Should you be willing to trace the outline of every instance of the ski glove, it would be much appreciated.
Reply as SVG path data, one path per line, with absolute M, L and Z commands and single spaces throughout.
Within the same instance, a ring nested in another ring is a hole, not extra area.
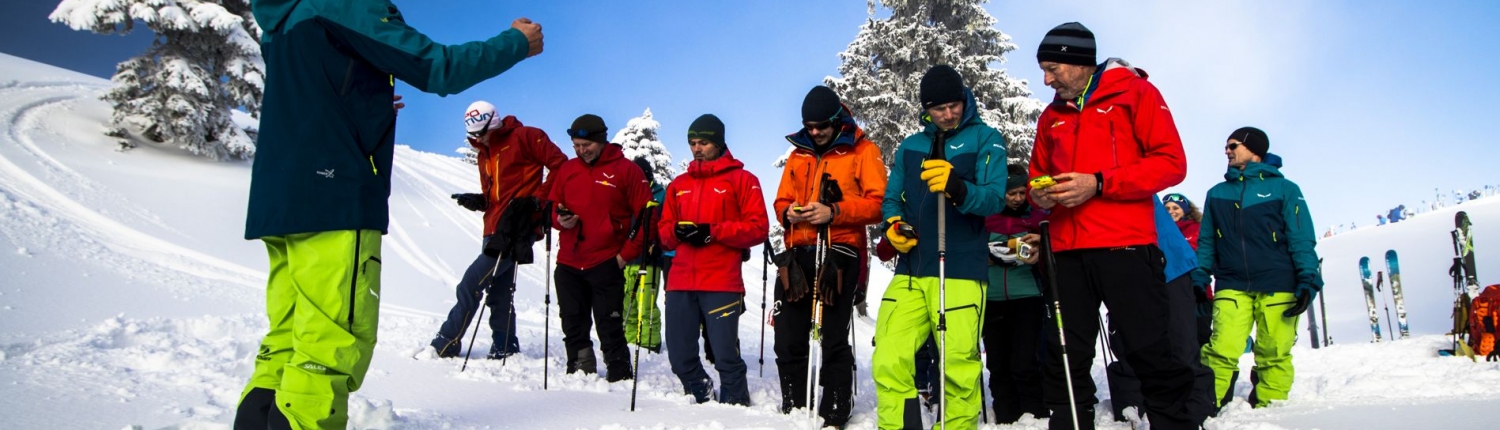
M 1296 295 L 1296 301 L 1294 305 L 1283 313 L 1283 317 L 1290 318 L 1298 316 L 1305 312 L 1311 304 L 1312 299 L 1316 296 L 1316 292 L 1310 288 L 1299 288 Z
M 924 161 L 922 165 L 923 170 L 919 177 L 926 182 L 930 191 L 936 193 L 940 192 L 945 194 L 954 205 L 962 205 L 966 197 L 967 189 L 964 183 L 958 176 L 952 175 L 953 165 L 946 160 L 935 159 Z
M 894 216 L 887 220 L 889 226 L 886 230 L 886 235 L 887 241 L 900 253 L 907 253 L 917 245 L 917 235 L 913 227 L 902 221 L 901 216 Z
M 791 255 L 793 251 L 789 250 L 782 254 L 788 256 L 788 262 L 778 268 L 778 276 L 782 282 L 782 286 L 785 291 L 784 300 L 787 302 L 796 302 L 808 294 L 810 283 L 806 278 L 805 273 L 796 258 Z
M 482 194 L 468 193 L 463 194 L 456 194 L 452 195 L 452 198 L 456 199 L 458 205 L 466 209 L 473 211 L 483 211 L 487 209 L 487 203 Z
M 711 224 L 696 224 L 689 222 L 680 222 L 676 227 L 674 232 L 676 237 L 680 242 L 697 246 L 706 246 L 711 240 Z

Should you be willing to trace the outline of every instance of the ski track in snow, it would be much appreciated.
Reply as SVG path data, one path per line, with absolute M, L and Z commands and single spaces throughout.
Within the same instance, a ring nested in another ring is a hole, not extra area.
M 265 273 L 130 227 L 146 223 L 175 236 L 187 235 L 70 165 L 65 152 L 48 152 L 53 146 L 74 144 L 44 127 L 44 116 L 69 115 L 78 103 L 104 103 L 92 98 L 105 81 L 22 81 L 0 77 L 0 197 L 0 232 L 19 247 L 17 255 L 63 255 L 134 281 L 128 285 L 112 279 L 105 288 L 154 289 L 187 298 L 220 298 L 247 304 L 240 310 L 166 319 L 145 308 L 48 332 L 0 332 L 0 376 L 19 396 L 0 408 L 16 428 L 57 427 L 58 411 L 72 411 L 79 428 L 227 429 L 267 321 L 254 304 L 263 300 Z M 477 250 L 480 216 L 455 206 L 447 195 L 476 187 L 472 167 L 450 157 L 397 148 L 390 234 L 386 236 L 387 262 L 413 272 L 398 283 L 387 267 L 386 296 L 399 289 L 449 298 L 439 307 L 384 301 L 375 358 L 362 390 L 350 396 L 352 429 L 541 428 L 660 429 L 804 428 L 805 411 L 782 416 L 772 333 L 766 333 L 764 376 L 759 361 L 763 324 L 759 253 L 743 266 L 747 292 L 739 332 L 754 406 L 692 405 L 662 354 L 642 353 L 636 413 L 628 412 L 631 382 L 605 383 L 600 376 L 562 375 L 564 353 L 557 307 L 540 303 L 547 280 L 544 243 L 536 244 L 537 264 L 519 267 L 516 306 L 522 352 L 501 363 L 483 359 L 491 333 L 482 323 L 466 371 L 461 358 L 437 359 L 426 345 L 452 301 L 452 289 L 473 251 L 453 252 L 449 246 Z M 1253 410 L 1244 402 L 1250 388 L 1242 377 L 1233 402 L 1206 427 L 1216 430 L 1263 430 L 1299 428 L 1399 428 L 1471 428 L 1500 398 L 1500 364 L 1434 356 L 1449 340 L 1430 334 L 1382 344 L 1346 343 L 1314 351 L 1300 344 L 1293 354 L 1298 376 L 1288 402 Z M 869 375 L 873 324 L 855 321 L 858 393 L 849 429 L 875 429 L 875 386 Z M 892 274 L 876 269 L 869 284 L 872 314 Z M 1027 417 L 1015 425 L 981 425 L 985 429 L 1045 429 L 1046 421 Z M 1129 426 L 1109 420 L 1106 398 L 1095 423 L 1099 429 L 1122 430 Z M 6 310 L 21 287 L 9 284 L 0 291 Z M 1405 416 L 1459 416 L 1451 421 L 1402 421 Z M 1088 372 L 1104 388 L 1101 355 Z M 1418 254 L 1403 252 L 1403 265 L 1418 267 Z M 1404 279 L 1408 286 L 1421 286 L 1415 270 Z M 1240 364 L 1247 375 L 1254 358 L 1246 354 Z M 1347 410 L 1369 415 L 1361 419 L 1339 417 Z M 1498 206 L 1481 201 L 1469 211 Z M 706 370 L 717 381 L 717 372 L 705 363 Z M 1407 288 L 1409 301 L 1419 288 Z

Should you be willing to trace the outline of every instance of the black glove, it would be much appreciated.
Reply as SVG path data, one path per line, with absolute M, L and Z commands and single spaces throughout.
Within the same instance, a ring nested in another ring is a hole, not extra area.
M 1310 305 L 1313 298 L 1316 294 L 1316 292 L 1305 289 L 1299 289 L 1298 293 L 1296 297 L 1296 301 L 1294 305 L 1283 313 L 1283 317 L 1289 318 L 1298 316 L 1306 311 Z
M 462 194 L 453 194 L 452 198 L 456 199 L 458 205 L 466 209 L 473 211 L 483 211 L 487 209 L 487 202 L 482 194 L 470 193 L 466 193 Z
M 678 224 L 675 229 L 675 236 L 680 242 L 697 246 L 706 246 L 711 240 L 711 224 Z
M 800 264 L 795 258 L 791 258 L 787 265 L 778 268 L 778 276 L 781 280 L 782 287 L 786 291 L 783 298 L 787 302 L 797 302 L 808 294 L 811 282 L 807 279 L 803 270 Z M 791 254 L 790 250 L 785 254 Z
M 1205 285 L 1196 285 L 1192 287 L 1195 300 L 1195 312 L 1197 317 L 1205 317 L 1212 314 L 1212 298 L 1209 294 Z

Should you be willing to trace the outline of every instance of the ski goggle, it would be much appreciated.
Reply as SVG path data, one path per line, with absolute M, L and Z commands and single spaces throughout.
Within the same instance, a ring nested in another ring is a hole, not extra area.
M 583 138 L 587 138 L 596 133 L 590 130 L 578 129 L 570 129 L 565 130 L 570 137 Z
M 1184 203 L 1188 201 L 1186 197 L 1182 195 L 1177 193 L 1173 193 L 1168 195 L 1163 198 L 1163 203 Z

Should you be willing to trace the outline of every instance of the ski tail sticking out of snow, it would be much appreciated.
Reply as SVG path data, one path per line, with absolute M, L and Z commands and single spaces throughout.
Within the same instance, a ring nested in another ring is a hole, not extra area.
M 1375 300 L 1375 289 L 1373 275 L 1369 266 L 1370 259 L 1367 257 L 1361 257 L 1359 264 L 1361 277 L 1365 294 L 1367 309 L 1373 335 L 1373 342 L 1381 342 L 1381 331 L 1379 325 L 1379 320 Z
M 1390 283 L 1390 289 L 1396 309 L 1396 318 L 1399 329 L 1399 338 L 1404 339 L 1409 337 L 1409 329 L 1399 268 L 1398 256 L 1395 250 L 1388 250 L 1385 254 L 1385 258 L 1388 270 Z
M 1480 286 L 1475 268 L 1474 246 L 1472 225 L 1466 213 L 1461 211 L 1456 214 L 1455 222 L 1457 234 L 1457 244 L 1465 281 L 1465 285 L 1469 300 L 1478 297 L 1480 291 Z

